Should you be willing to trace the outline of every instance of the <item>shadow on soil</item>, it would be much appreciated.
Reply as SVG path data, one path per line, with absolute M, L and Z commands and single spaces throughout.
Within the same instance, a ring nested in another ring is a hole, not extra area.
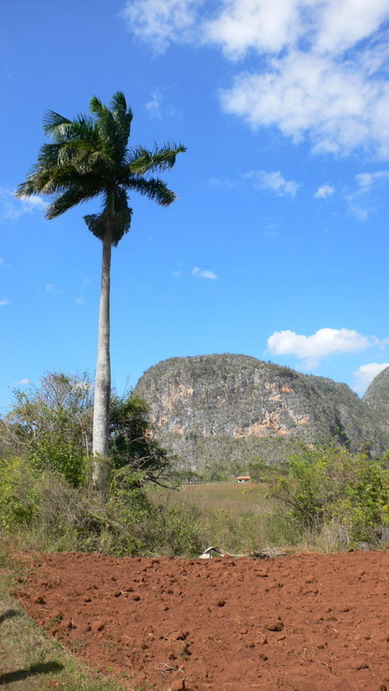
M 43 674 L 47 674 L 60 671 L 64 669 L 63 665 L 54 661 L 55 662 L 41 663 L 32 665 L 27 669 L 22 669 L 0 675 L 0 685 L 4 685 L 23 680 L 31 676 Z
M 22 615 L 19 611 L 11 609 L 8 609 L 0 615 L 0 625 L 5 621 L 14 617 L 18 617 Z

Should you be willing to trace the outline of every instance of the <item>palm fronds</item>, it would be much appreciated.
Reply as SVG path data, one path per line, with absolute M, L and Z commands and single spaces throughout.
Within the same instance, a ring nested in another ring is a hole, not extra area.
M 46 217 L 51 218 L 58 216 L 77 204 L 102 194 L 106 202 L 101 214 L 94 214 L 84 217 L 88 227 L 101 240 L 104 235 L 104 224 L 109 223 L 112 230 L 112 241 L 115 245 L 130 228 L 132 213 L 127 201 L 127 190 L 134 190 L 166 206 L 174 201 L 175 196 L 162 180 L 144 174 L 167 170 L 174 165 L 177 155 L 187 150 L 181 145 L 167 144 L 160 148 L 156 146 L 150 151 L 141 146 L 129 151 L 128 146 L 133 115 L 122 92 L 115 92 L 108 107 L 98 97 L 93 96 L 89 103 L 90 116 L 78 115 L 71 120 L 54 111 L 49 111 L 44 117 L 43 130 L 53 141 L 42 145 L 36 164 L 24 182 L 18 187 L 17 196 L 24 197 L 36 194 L 51 195 L 55 197 L 47 209 Z M 106 200 L 114 195 L 114 212 L 108 212 Z
M 176 199 L 176 195 L 167 186 L 165 182 L 157 178 L 152 178 L 146 179 L 143 177 L 132 176 L 128 182 L 128 187 L 147 197 L 156 201 L 163 206 L 168 206 Z
M 185 146 L 181 145 L 166 144 L 165 146 L 159 149 L 155 148 L 152 152 L 142 147 L 137 147 L 131 151 L 131 159 L 129 165 L 129 169 L 132 174 L 143 175 L 150 170 L 150 172 L 163 171 L 172 168 L 175 163 L 177 154 L 187 151 Z

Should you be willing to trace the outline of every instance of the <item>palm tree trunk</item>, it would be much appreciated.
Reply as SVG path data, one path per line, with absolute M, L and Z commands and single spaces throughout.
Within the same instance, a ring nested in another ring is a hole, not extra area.
M 107 475 L 109 427 L 109 413 L 111 386 L 110 348 L 110 280 L 112 237 L 111 229 L 107 228 L 103 241 L 101 284 L 99 315 L 98 348 L 97 359 L 93 417 L 92 476 L 92 484 L 94 489 L 101 493 L 104 493 Z

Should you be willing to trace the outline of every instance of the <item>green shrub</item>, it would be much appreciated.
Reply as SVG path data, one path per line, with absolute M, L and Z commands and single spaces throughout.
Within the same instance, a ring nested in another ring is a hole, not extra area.
M 2 422 L 2 433 L 9 448 L 13 449 L 15 454 L 28 458 L 31 466 L 42 472 L 48 470 L 61 473 L 72 486 L 80 486 L 86 478 L 87 468 L 87 459 L 91 442 L 92 398 L 92 386 L 87 376 L 69 376 L 62 373 L 53 373 L 43 376 L 39 387 L 31 386 L 27 392 L 15 390 L 15 404 L 12 410 Z
M 30 465 L 40 472 L 50 471 L 61 474 L 69 484 L 75 487 L 83 486 L 88 479 L 92 442 L 93 386 L 87 375 L 73 376 L 60 373 L 47 373 L 41 380 L 39 387 L 30 386 L 27 392 L 16 390 L 14 407 L 4 420 L 0 420 L 0 452 L 3 456 L 9 453 L 28 458 Z M 149 482 L 169 483 L 171 479 L 171 454 L 154 439 L 150 425 L 147 405 L 140 397 L 132 396 L 120 398 L 112 392 L 110 411 L 109 444 L 109 454 L 112 468 L 116 470 L 128 466 L 137 476 L 139 485 Z
M 112 464 L 114 469 L 120 469 L 124 467 L 130 468 L 134 478 L 136 473 L 140 484 L 151 482 L 170 484 L 173 480 L 171 469 L 172 454 L 162 447 L 153 436 L 148 414 L 149 406 L 144 400 L 134 395 L 122 398 L 113 395 L 111 399 L 110 416 L 110 440 L 109 451 Z
M 304 447 L 300 454 L 293 455 L 279 473 L 275 472 L 271 480 L 270 495 L 281 499 L 290 509 L 290 515 L 301 529 L 317 534 L 325 525 L 334 524 L 342 527 L 349 543 L 356 543 L 363 541 L 376 542 L 383 527 L 389 523 L 389 474 L 380 460 L 374 460 L 363 454 L 352 454 L 347 450 L 338 448 L 324 449 L 315 449 Z
M 0 524 L 4 529 L 9 530 L 30 525 L 33 520 L 39 515 L 39 497 L 36 491 L 32 469 L 27 465 L 23 459 L 13 456 L 0 458 Z

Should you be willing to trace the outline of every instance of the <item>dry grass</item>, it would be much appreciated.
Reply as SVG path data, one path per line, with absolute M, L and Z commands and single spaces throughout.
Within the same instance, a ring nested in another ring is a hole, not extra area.
M 185 499 L 190 501 L 202 508 L 224 509 L 238 512 L 251 511 L 257 515 L 267 515 L 274 512 L 275 506 L 274 500 L 266 498 L 267 485 L 250 483 L 245 484 L 222 482 L 211 483 L 196 485 L 188 485 L 183 487 L 180 492 Z
M 152 501 L 167 502 L 171 505 L 174 504 L 191 503 L 203 510 L 223 510 L 240 514 L 249 511 L 256 515 L 267 515 L 273 513 L 276 507 L 276 501 L 266 498 L 267 485 L 251 483 L 243 484 L 228 482 L 210 482 L 212 483 L 193 484 L 185 485 L 175 492 L 165 492 L 154 489 L 149 489 L 149 495 Z

